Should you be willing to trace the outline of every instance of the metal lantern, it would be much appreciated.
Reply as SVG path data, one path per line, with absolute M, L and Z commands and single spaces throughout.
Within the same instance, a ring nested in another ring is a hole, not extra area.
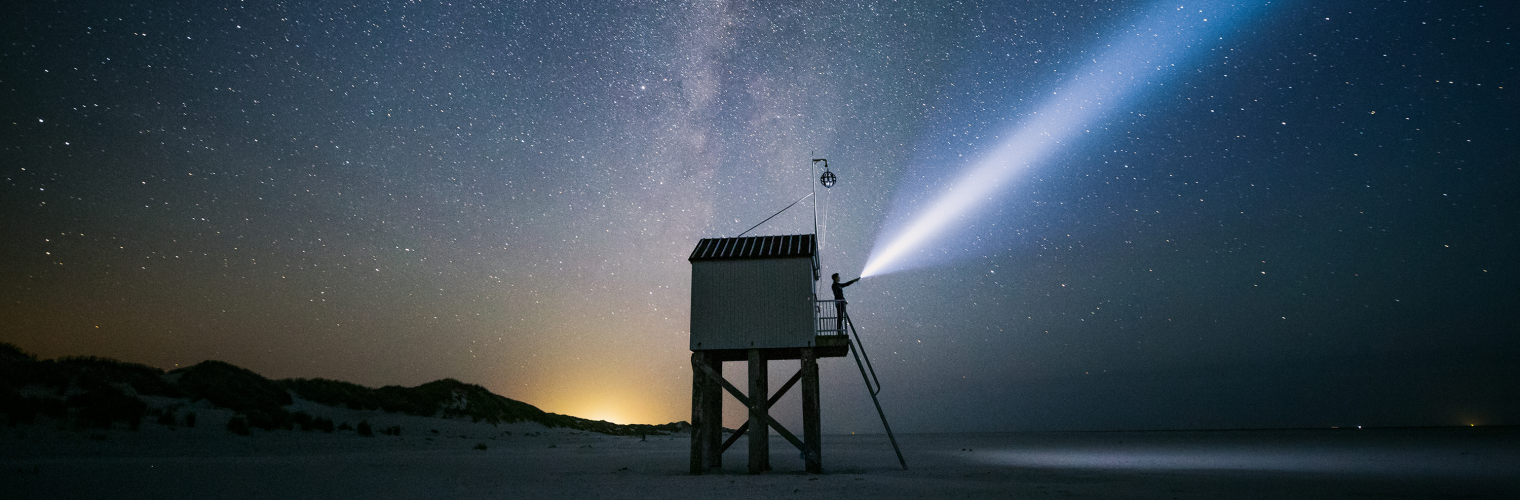
M 837 176 L 830 171 L 826 170 L 819 178 L 820 183 L 826 188 L 831 188 L 837 181 Z

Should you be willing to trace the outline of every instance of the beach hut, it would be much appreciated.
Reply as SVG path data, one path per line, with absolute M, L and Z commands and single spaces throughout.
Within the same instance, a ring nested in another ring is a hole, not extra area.
M 722 452 L 747 433 L 751 474 L 770 470 L 768 440 L 771 428 L 803 452 L 807 472 L 821 472 L 820 420 L 817 357 L 843 357 L 850 351 L 847 338 L 837 332 L 819 336 L 815 285 L 820 277 L 815 234 L 701 239 L 688 259 L 692 266 L 690 348 L 692 352 L 693 384 L 691 471 L 695 475 L 722 464 Z M 803 437 L 799 439 L 769 416 L 769 406 L 800 381 L 802 385 Z M 749 418 L 728 440 L 722 440 L 722 400 L 725 390 L 749 408 Z M 800 359 L 799 371 L 773 395 L 768 390 L 768 361 Z M 725 361 L 747 361 L 749 392 L 742 392 L 721 377 Z

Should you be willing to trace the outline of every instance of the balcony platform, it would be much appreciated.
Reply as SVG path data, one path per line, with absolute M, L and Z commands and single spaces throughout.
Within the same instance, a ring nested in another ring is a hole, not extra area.
M 817 335 L 813 344 L 814 354 L 817 358 L 836 357 L 845 357 L 849 351 L 849 338 L 844 335 Z M 748 349 L 717 349 L 713 350 L 701 350 L 711 359 L 716 359 L 720 361 L 743 361 L 748 360 Z M 801 348 L 793 347 L 791 348 L 773 348 L 759 349 L 766 360 L 782 360 L 801 359 Z

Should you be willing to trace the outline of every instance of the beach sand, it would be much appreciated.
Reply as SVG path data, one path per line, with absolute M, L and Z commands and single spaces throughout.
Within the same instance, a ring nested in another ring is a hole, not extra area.
M 1375 430 L 960 434 L 900 435 L 899 439 L 910 468 L 902 471 L 884 435 L 826 435 L 823 444 L 825 475 L 803 474 L 800 456 L 781 438 L 771 443 L 773 472 L 756 476 L 747 475 L 744 440 L 726 453 L 723 468 L 701 476 L 688 475 L 689 436 L 618 437 L 524 424 L 491 424 L 362 412 L 340 416 L 345 421 L 367 420 L 377 428 L 401 425 L 401 436 L 362 437 L 350 432 L 255 431 L 250 437 L 225 431 L 226 411 L 206 407 L 196 428 L 162 426 L 145 422 L 139 430 L 60 429 L 56 422 L 0 429 L 0 478 L 5 498 L 198 498 L 1106 498 L 1167 499 L 1264 498 L 1520 498 L 1520 431 L 1509 429 L 1417 429 Z

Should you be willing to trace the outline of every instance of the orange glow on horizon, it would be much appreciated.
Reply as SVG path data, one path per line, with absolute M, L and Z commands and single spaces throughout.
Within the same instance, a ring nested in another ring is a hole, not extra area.
M 681 405 L 689 396 L 678 391 L 664 391 L 639 381 L 669 377 L 663 373 L 643 374 L 630 370 L 625 373 L 608 367 L 584 364 L 568 371 L 576 376 L 551 379 L 536 383 L 502 383 L 506 390 L 497 394 L 534 405 L 543 411 L 596 421 L 603 421 L 619 424 L 641 424 L 658 425 L 686 419 L 687 408 Z M 689 382 L 675 387 L 688 388 Z

